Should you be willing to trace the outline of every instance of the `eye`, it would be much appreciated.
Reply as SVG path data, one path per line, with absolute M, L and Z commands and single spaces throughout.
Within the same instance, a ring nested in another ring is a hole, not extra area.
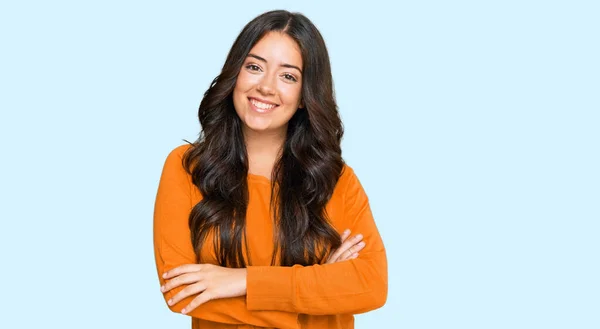
M 246 69 L 247 69 L 251 71 L 259 71 L 261 70 L 259 66 L 255 64 L 248 64 L 247 66 L 246 64 Z
M 286 79 L 290 81 L 297 82 L 297 79 L 292 75 L 288 73 L 282 74 L 284 75 L 282 76 Z

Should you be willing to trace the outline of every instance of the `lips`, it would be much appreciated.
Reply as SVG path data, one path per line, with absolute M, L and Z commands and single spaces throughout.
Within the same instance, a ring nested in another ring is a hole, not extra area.
M 252 109 L 256 112 L 261 113 L 267 113 L 271 112 L 280 105 L 268 101 L 252 97 L 248 98 Z

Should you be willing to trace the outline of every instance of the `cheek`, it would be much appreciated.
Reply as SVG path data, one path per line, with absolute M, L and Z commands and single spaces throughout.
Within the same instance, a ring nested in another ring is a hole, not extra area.
M 256 78 L 252 75 L 243 71 L 238 75 L 235 88 L 238 91 L 244 92 L 248 90 L 254 85 L 256 84 Z
M 240 109 L 242 109 L 246 97 L 246 93 L 248 89 L 248 83 L 247 78 L 242 72 L 237 77 L 233 92 L 233 104 L 235 109 L 237 113 L 241 116 Z
M 295 85 L 287 84 L 283 83 L 286 84 L 280 88 L 280 92 L 282 96 L 284 102 L 290 105 L 295 105 L 299 102 L 301 95 L 301 86 L 297 84 Z

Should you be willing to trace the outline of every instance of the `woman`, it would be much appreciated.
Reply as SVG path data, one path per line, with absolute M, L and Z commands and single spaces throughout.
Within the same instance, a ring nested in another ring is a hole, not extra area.
M 262 14 L 246 25 L 232 46 L 221 72 L 204 95 L 198 111 L 203 132 L 197 142 L 176 147 L 167 157 L 160 180 L 154 212 L 154 239 L 156 263 L 162 291 L 171 311 L 191 315 L 193 328 L 248 328 L 253 327 L 292 328 L 353 328 L 353 315 L 381 307 L 387 299 L 387 264 L 384 246 L 373 219 L 367 197 L 356 175 L 342 160 L 340 144 L 343 131 L 334 97 L 329 58 L 323 39 L 314 25 L 303 14 L 273 11 Z M 351 231 L 359 234 L 349 237 Z

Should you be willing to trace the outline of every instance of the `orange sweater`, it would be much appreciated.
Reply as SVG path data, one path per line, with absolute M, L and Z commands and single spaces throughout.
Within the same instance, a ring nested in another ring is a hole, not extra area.
M 362 234 L 366 243 L 358 258 L 331 264 L 304 266 L 297 265 L 290 267 L 270 266 L 271 256 L 274 247 L 272 217 L 269 211 L 270 191 L 270 181 L 265 177 L 248 174 L 249 198 L 246 226 L 252 265 L 247 267 L 247 296 L 213 300 L 200 306 L 187 314 L 192 317 L 192 329 L 268 327 L 273 328 L 354 328 L 354 314 L 362 313 L 381 307 L 387 299 L 387 262 L 385 249 L 371 212 L 367 196 L 351 167 L 345 166 L 343 173 L 326 208 L 333 227 L 340 233 L 348 228 L 355 234 Z M 189 145 L 181 145 L 173 150 L 166 159 L 158 188 L 154 212 L 154 252 L 160 285 L 164 284 L 162 273 L 183 264 L 195 263 L 195 254 L 191 243 L 188 219 L 191 210 L 202 198 L 199 191 L 183 168 L 181 160 Z M 208 263 L 217 264 L 210 238 L 206 240 L 201 255 Z M 192 300 L 193 295 L 170 307 L 173 312 L 179 312 Z M 164 294 L 165 302 L 185 287 L 178 287 Z

